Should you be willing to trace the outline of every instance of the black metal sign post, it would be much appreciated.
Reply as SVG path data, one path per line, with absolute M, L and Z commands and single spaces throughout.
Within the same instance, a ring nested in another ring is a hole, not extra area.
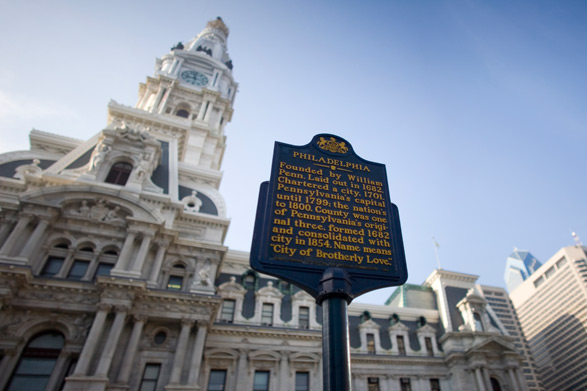
M 320 285 L 321 291 L 317 299 L 318 304 L 322 306 L 323 312 L 322 321 L 323 351 L 323 390 L 331 391 L 340 390 L 351 390 L 350 351 L 347 305 L 352 301 L 350 281 L 348 274 L 344 270 L 337 268 L 328 268 L 324 273 Z
M 385 165 L 360 158 L 354 152 L 350 144 L 338 136 L 319 133 L 306 146 L 297 146 L 276 142 L 270 181 L 261 184 L 250 261 L 252 268 L 260 272 L 278 277 L 299 286 L 313 296 L 323 308 L 323 349 L 324 391 L 351 391 L 350 354 L 347 307 L 355 297 L 375 289 L 403 284 L 408 278 L 397 207 L 390 202 Z

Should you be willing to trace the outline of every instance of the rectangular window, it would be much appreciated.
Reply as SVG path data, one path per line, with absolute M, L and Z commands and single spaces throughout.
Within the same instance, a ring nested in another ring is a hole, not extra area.
M 262 307 L 261 322 L 263 325 L 267 325 L 271 326 L 273 321 L 273 311 L 274 307 L 273 304 L 269 303 L 263 303 Z
M 406 355 L 406 352 L 404 338 L 403 336 L 397 336 L 398 350 L 400 355 Z
M 226 370 L 211 370 L 209 380 L 207 391 L 225 391 Z
M 566 259 L 567 258 L 563 257 L 561 259 L 556 262 L 557 269 L 558 268 L 559 268 L 563 267 L 566 263 Z
M 223 301 L 220 319 L 222 321 L 220 322 L 232 323 L 234 318 L 235 306 L 235 300 L 234 300 L 227 299 Z
M 400 387 L 401 391 L 411 391 L 411 383 L 409 378 L 400 378 Z
M 74 280 L 81 280 L 85 274 L 87 270 L 90 263 L 89 261 L 75 260 L 71 268 L 67 277 L 67 279 Z
M 535 287 L 536 288 L 537 288 L 544 282 L 544 278 L 545 277 L 541 276 L 540 277 L 536 279 L 533 283 Z
M 146 364 L 143 375 L 139 391 L 155 391 L 156 389 L 158 379 L 161 367 L 161 364 Z
M 435 378 L 431 379 L 430 380 L 430 390 L 433 391 L 441 391 L 439 379 L 433 379 Z
M 182 289 L 183 281 L 183 276 L 173 276 L 173 275 L 169 277 L 169 278 L 167 286 L 167 290 L 172 290 L 179 291 Z
M 432 341 L 430 337 L 425 337 L 425 343 L 426 349 L 428 356 L 434 356 L 433 346 L 432 345 Z
M 295 385 L 295 391 L 308 391 L 310 390 L 309 385 L 309 372 L 296 372 Z
M 548 278 L 550 278 L 555 272 L 555 268 L 553 267 L 555 266 L 551 267 L 545 272 L 545 276 Z
M 367 341 L 367 350 L 369 354 L 375 354 L 375 344 L 374 335 L 372 334 L 368 334 L 366 335 Z
M 254 377 L 253 391 L 268 391 L 269 389 L 269 376 L 270 372 L 268 371 L 256 371 Z
M 41 273 L 41 276 L 54 276 L 58 274 L 64 262 L 65 258 L 61 257 L 54 257 L 50 256 L 47 260 L 43 269 Z
M 380 390 L 379 385 L 379 378 L 368 377 L 368 391 L 378 391 Z
M 111 271 L 114 266 L 113 264 L 107 263 L 99 263 L 96 270 L 94 277 L 94 279 L 98 276 L 109 276 Z
M 299 327 L 304 329 L 308 329 L 309 327 L 309 307 L 306 307 L 303 306 L 299 307 Z

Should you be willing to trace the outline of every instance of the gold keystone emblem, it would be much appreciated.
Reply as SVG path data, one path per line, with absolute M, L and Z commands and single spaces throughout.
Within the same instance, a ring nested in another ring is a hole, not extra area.
M 318 147 L 324 150 L 331 152 L 340 153 L 344 153 L 348 152 L 348 148 L 344 142 L 338 142 L 333 136 L 328 140 L 321 136 L 320 139 L 317 143 Z

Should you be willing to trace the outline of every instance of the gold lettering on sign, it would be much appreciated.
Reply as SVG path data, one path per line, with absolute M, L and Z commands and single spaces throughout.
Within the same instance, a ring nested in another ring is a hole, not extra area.
M 330 267 L 341 267 L 386 272 L 393 270 L 392 247 L 384 183 L 367 177 L 378 168 L 360 163 L 319 156 L 307 152 L 291 151 L 287 157 L 288 162 L 279 162 L 274 191 L 275 197 L 270 224 L 270 257 L 276 261 L 285 261 Z M 327 139 L 323 137 L 316 143 L 318 147 L 326 151 L 342 153 L 348 152 L 348 145 L 333 138 Z

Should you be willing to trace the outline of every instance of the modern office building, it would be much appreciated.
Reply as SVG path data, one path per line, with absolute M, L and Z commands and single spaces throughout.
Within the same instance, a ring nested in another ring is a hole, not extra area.
M 139 89 L 139 99 L 135 107 L 109 102 L 107 127 L 85 141 L 39 131 L 30 132 L 30 150 L 0 154 L 0 390 L 168 391 L 223 390 L 254 391 L 320 390 L 322 371 L 321 310 L 308 294 L 287 283 L 250 270 L 247 252 L 231 251 L 223 244 L 229 222 L 223 197 L 218 190 L 221 177 L 220 168 L 225 147 L 224 128 L 231 119 L 237 85 L 232 76 L 233 65 L 227 51 L 228 28 L 221 19 L 215 19 L 191 41 L 176 46 L 156 62 L 156 70 Z M 478 391 L 527 390 L 522 374 L 522 360 L 513 338 L 488 306 L 474 276 L 437 269 L 422 286 L 406 285 L 397 289 L 386 305 L 351 304 L 349 313 L 352 374 L 355 391 Z
M 514 346 L 519 353 L 523 356 L 522 373 L 529 391 L 542 391 L 544 390 L 539 379 L 533 357 L 520 325 L 517 315 L 506 290 L 498 287 L 484 286 L 480 286 L 484 297 L 488 304 L 488 310 L 501 324 L 507 331 L 510 336 L 514 338 Z
M 587 390 L 587 371 L 585 367 L 587 360 L 587 248 L 580 246 L 564 247 L 554 255 L 537 271 L 510 293 L 510 297 L 518 315 L 520 323 L 535 361 L 538 372 L 546 391 L 566 391 Z
M 504 277 L 508 291 L 512 291 L 524 281 L 542 265 L 532 254 L 527 251 L 521 251 L 516 249 L 507 259 Z

